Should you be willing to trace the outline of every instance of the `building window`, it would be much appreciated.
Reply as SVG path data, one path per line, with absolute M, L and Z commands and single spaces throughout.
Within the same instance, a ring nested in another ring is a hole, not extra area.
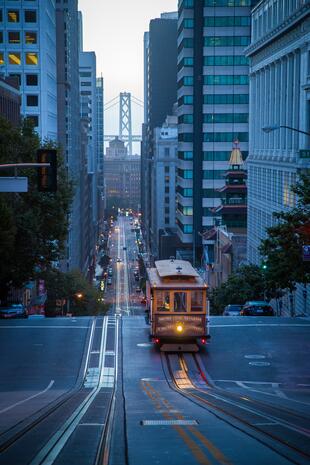
M 207 104 L 248 104 L 249 102 L 249 95 L 247 94 L 208 94 L 204 95 L 204 103 Z
M 193 179 L 193 170 L 186 170 L 178 169 L 178 175 L 184 179 Z
M 204 59 L 204 65 L 207 66 L 246 66 L 249 64 L 249 60 L 247 57 L 240 55 L 242 56 L 236 55 L 238 56 L 205 56 Z
M 21 86 L 21 74 L 17 73 L 10 73 L 9 76 L 15 78 L 17 81 L 19 86 Z
M 19 21 L 19 11 L 17 10 L 10 10 L 7 12 L 8 22 L 13 23 L 18 23 Z
M 214 47 L 241 46 L 246 46 L 250 44 L 250 37 L 248 36 L 208 36 L 204 38 L 204 46 L 207 47 Z
M 193 232 L 193 226 L 191 225 L 186 224 L 182 226 L 184 227 L 182 228 L 184 233 L 188 234 Z
M 179 159 L 188 160 L 192 160 L 193 158 L 193 152 L 191 151 L 183 151 L 185 152 L 179 151 L 178 153 L 178 157 Z
M 81 86 L 84 87 L 82 86 L 86 87 L 85 86 L 89 87 L 93 84 L 90 82 L 81 82 Z
M 12 32 L 8 32 L 8 42 L 11 44 L 19 44 L 20 42 L 20 32 L 16 31 L 10 31 Z
M 28 44 L 36 44 L 37 42 L 37 33 L 35 32 L 26 31 L 25 34 L 25 43 Z
M 3 43 L 3 31 L 0 31 L 0 43 Z
M 26 58 L 26 64 L 29 65 L 38 65 L 38 54 L 33 52 L 28 52 L 25 54 Z
M 203 122 L 206 123 L 248 123 L 248 113 L 221 113 L 219 114 L 204 114 L 203 117 Z
M 0 9 L 0 22 L 3 22 L 3 11 L 4 10 Z
M 26 85 L 29 86 L 37 86 L 38 84 L 38 75 L 36 74 L 27 74 L 26 77 Z
M 251 20 L 250 16 L 208 16 L 204 18 L 204 26 L 207 27 L 224 27 L 245 26 L 250 26 L 251 22 Z
M 203 173 L 203 179 L 224 179 L 225 173 L 226 175 L 226 170 L 204 170 Z M 218 196 L 220 195 L 219 193 Z
M 170 190 L 169 186 L 166 186 L 165 189 L 165 193 L 169 193 L 170 191 Z
M 247 85 L 249 82 L 249 76 L 247 75 L 206 75 L 208 76 L 204 76 L 204 84 L 207 85 Z
M 212 132 L 208 133 L 204 133 L 204 142 L 231 142 L 231 143 L 236 139 L 238 139 L 240 143 L 241 142 L 248 142 L 248 132 L 241 133 L 223 132 Z
M 0 52 L 0 65 L 4 65 L 4 53 L 2 52 Z
M 194 26 L 194 19 L 192 18 L 185 18 L 182 25 L 181 24 L 181 29 L 183 28 L 187 28 L 192 29 Z
M 38 119 L 38 115 L 29 115 L 25 118 L 35 127 L 38 127 L 39 123 Z
M 185 76 L 181 81 L 181 85 L 188 86 L 192 86 L 194 81 L 193 76 Z
M 169 166 L 165 166 L 165 173 L 169 173 L 170 169 L 169 170 Z
M 179 141 L 184 142 L 193 142 L 193 133 L 179 133 Z
M 168 225 L 169 223 L 169 217 L 165 217 L 165 224 Z
M 80 77 L 91 77 L 91 72 L 80 72 Z
M 169 157 L 170 155 L 170 148 L 169 147 L 165 147 L 164 150 L 164 155 L 165 157 Z
M 194 5 L 194 0 L 184 0 L 182 6 L 184 8 L 192 8 Z
M 9 64 L 12 65 L 20 65 L 21 63 L 21 56 L 19 52 L 9 52 L 8 56 L 9 58 Z
M 204 2 L 204 6 L 211 6 L 224 7 L 228 6 L 230 7 L 247 6 L 251 6 L 251 4 L 252 0 L 205 0 Z
M 193 115 L 191 114 L 184 114 L 179 117 L 179 123 L 190 124 L 194 123 L 193 122 Z
M 37 19 L 36 10 L 25 10 L 24 14 L 24 18 L 26 23 L 35 23 Z
M 27 95 L 26 98 L 27 106 L 38 106 L 38 95 Z
M 170 210 L 169 207 L 165 207 L 165 214 L 169 214 Z

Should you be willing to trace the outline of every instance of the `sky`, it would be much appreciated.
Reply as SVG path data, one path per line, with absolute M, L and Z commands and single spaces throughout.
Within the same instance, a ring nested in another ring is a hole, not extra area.
M 105 92 L 104 99 L 106 103 L 123 92 L 131 92 L 133 96 L 143 100 L 143 33 L 149 29 L 149 23 L 151 19 L 159 17 L 162 12 L 177 11 L 177 0 L 79 0 L 79 8 L 83 15 L 83 45 L 84 51 L 95 51 L 97 59 L 97 76 L 103 75 L 104 79 Z M 118 134 L 118 106 L 105 112 L 105 134 Z M 141 135 L 141 126 L 143 119 L 143 109 L 132 103 L 132 111 L 133 133 Z M 134 148 L 138 151 L 138 143 Z

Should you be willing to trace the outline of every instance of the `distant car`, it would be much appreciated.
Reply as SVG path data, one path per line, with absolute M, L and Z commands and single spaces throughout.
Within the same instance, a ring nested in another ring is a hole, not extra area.
M 116 261 L 118 262 L 118 263 L 122 261 L 120 257 L 118 257 Z
M 107 280 L 107 285 L 111 285 L 112 284 L 112 280 L 113 279 L 109 278 Z
M 140 287 L 136 287 L 136 292 L 139 293 L 141 292 L 141 288 Z
M 145 295 L 141 300 L 141 304 L 144 304 L 144 306 L 147 302 Z
M 127 247 L 125 246 L 124 245 L 123 250 L 127 250 Z
M 110 278 L 113 274 L 113 273 L 112 269 L 109 269 L 108 271 L 108 275 Z
M 136 282 L 140 281 L 140 279 L 139 275 L 135 275 L 135 281 L 138 281 Z
M 28 313 L 24 305 L 22 304 L 9 304 L 9 305 L 1 307 L 0 308 L 0 318 L 8 319 L 11 318 L 28 318 Z
M 269 303 L 264 301 L 249 301 L 247 302 L 246 302 L 242 309 L 240 313 L 240 315 L 245 316 L 274 316 L 274 312 L 273 309 Z
M 242 305 L 232 304 L 230 304 L 226 306 L 223 313 L 223 316 L 240 316 L 240 313 L 242 309 Z

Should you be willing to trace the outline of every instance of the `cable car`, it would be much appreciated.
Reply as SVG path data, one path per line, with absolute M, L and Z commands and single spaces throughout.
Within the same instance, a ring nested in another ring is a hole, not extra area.
M 201 344 L 205 344 L 209 337 L 209 326 L 207 296 L 207 285 L 188 261 L 171 259 L 155 261 L 155 268 L 147 268 L 146 295 L 150 326 L 150 334 L 152 341 L 159 345 L 161 351 L 171 351 L 176 352 L 180 351 L 197 352 Z

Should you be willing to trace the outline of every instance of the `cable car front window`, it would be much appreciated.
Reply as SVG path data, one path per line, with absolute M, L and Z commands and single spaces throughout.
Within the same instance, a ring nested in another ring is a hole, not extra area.
M 174 312 L 185 312 L 187 311 L 186 306 L 186 293 L 184 292 L 175 292 L 174 295 Z
M 193 312 L 202 311 L 203 309 L 203 294 L 201 290 L 197 291 L 192 291 L 191 294 L 191 311 Z
M 157 311 L 161 312 L 164 311 L 170 311 L 170 297 L 169 292 L 165 291 L 158 291 L 156 292 L 157 304 Z

